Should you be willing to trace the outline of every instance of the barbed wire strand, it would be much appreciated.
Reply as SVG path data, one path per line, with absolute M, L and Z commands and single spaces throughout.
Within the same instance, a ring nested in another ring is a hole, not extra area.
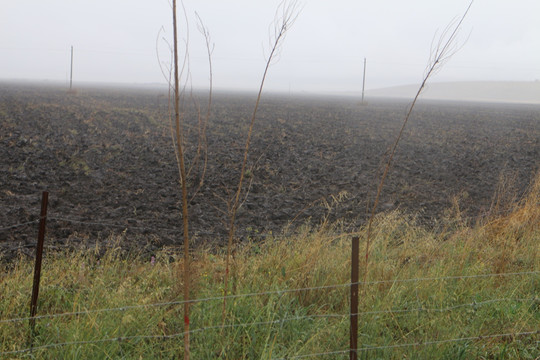
M 63 217 L 52 217 L 48 217 L 47 219 L 53 221 L 61 221 L 79 224 L 84 225 L 93 225 L 107 227 L 112 227 L 122 229 L 126 229 L 128 230 L 133 229 L 145 231 L 157 231 L 178 232 L 183 229 L 165 228 L 146 226 L 137 226 L 117 224 L 106 223 L 97 221 L 85 221 L 74 219 L 67 218 Z
M 183 230 L 180 228 L 170 228 L 150 226 L 139 226 L 115 224 L 106 223 L 99 220 L 91 221 L 86 221 L 78 219 L 74 219 L 63 217 L 57 217 L 53 216 L 48 218 L 49 220 L 56 221 L 61 221 L 79 224 L 82 225 L 91 225 L 107 227 L 113 227 L 121 229 L 134 230 L 139 230 L 143 231 L 156 232 L 162 231 L 171 233 L 180 232 Z M 251 236 L 256 237 L 270 237 L 275 235 L 262 233 L 258 233 L 256 234 L 251 234 Z M 204 233 L 208 235 L 212 233 Z M 129 221 L 134 219 L 128 219 Z
M 23 353 L 36 350 L 41 350 L 49 348 L 71 345 L 77 345 L 94 344 L 106 342 L 135 340 L 150 339 L 170 339 L 182 336 L 188 333 L 198 332 L 216 328 L 221 328 L 221 326 L 197 329 L 190 331 L 167 335 L 145 335 L 107 338 L 94 340 L 76 341 L 50 344 L 18 350 L 4 352 L 0 352 L 0 355 L 10 355 Z M 391 349 L 403 347 L 422 346 L 426 346 L 454 342 L 480 340 L 502 337 L 512 337 L 536 335 L 540 334 L 540 330 L 521 332 L 486 335 L 448 339 L 402 344 L 387 345 L 381 346 L 370 346 L 357 349 L 357 352 L 362 352 L 374 350 Z M 281 360 L 296 359 L 308 357 L 343 354 L 351 352 L 349 350 L 343 350 L 321 353 L 316 353 L 293 356 L 289 356 L 285 358 L 274 358 L 274 360 Z M 275 320 L 278 323 L 283 320 Z
M 166 302 L 147 304 L 129 305 L 113 308 L 95 309 L 55 314 L 45 314 L 34 317 L 34 319 L 41 319 L 68 316 L 74 316 L 94 313 L 120 311 L 124 311 L 132 309 L 153 307 L 157 307 L 173 305 L 182 305 L 186 303 L 199 303 L 213 301 L 223 300 L 224 296 L 211 297 L 196 299 Z M 236 299 L 240 298 L 273 295 L 280 295 L 293 292 L 301 292 L 349 287 L 354 284 L 365 284 L 362 281 L 357 283 L 347 283 L 343 284 L 291 289 L 286 289 L 262 292 L 231 295 L 226 296 L 226 299 Z M 371 285 L 385 283 L 421 281 L 447 279 L 458 279 L 479 277 L 481 278 L 499 276 L 513 276 L 539 274 L 540 271 L 533 271 L 529 272 L 504 273 L 494 274 L 465 275 L 461 276 L 450 276 L 435 278 L 398 279 L 394 280 L 387 280 L 371 281 L 365 282 L 366 285 Z M 6 319 L 0 320 L 0 323 L 23 321 L 30 320 L 30 317 L 22 317 L 20 318 Z
M 372 311 L 360 312 L 356 314 L 350 314 L 353 315 L 371 315 L 375 314 L 396 313 L 419 312 L 445 312 L 465 307 L 475 307 L 500 302 L 510 301 L 521 302 L 531 301 L 533 303 L 539 301 L 539 299 L 535 297 L 531 298 L 508 298 L 490 299 L 490 300 L 461 304 L 439 308 L 427 308 L 423 307 L 407 309 L 399 309 L 377 310 Z
M 525 272 L 501 273 L 480 274 L 472 275 L 454 275 L 438 277 L 411 278 L 407 279 L 380 280 L 353 283 L 349 284 L 367 285 L 380 284 L 385 283 L 408 282 L 430 281 L 449 280 L 455 280 L 475 278 L 482 278 L 502 276 L 508 276 L 527 275 L 540 274 L 540 271 L 529 271 Z
M 480 336 L 449 339 L 437 340 L 422 342 L 402 344 L 387 345 L 383 346 L 364 347 L 356 350 L 357 352 L 364 352 L 374 350 L 393 349 L 402 347 L 425 346 L 454 342 L 468 341 L 490 339 L 500 337 L 512 337 L 536 335 L 540 334 L 540 330 L 532 331 L 513 333 L 497 334 Z M 350 349 L 345 350 L 327 353 L 317 353 L 294 356 L 289 356 L 285 358 L 275 358 L 272 360 L 283 360 L 298 359 L 308 357 L 324 356 L 329 354 L 350 353 Z
M 301 317 L 290 318 L 293 320 L 298 320 L 304 318 L 333 318 L 346 317 L 352 315 L 356 315 L 360 316 L 364 315 L 387 314 L 393 314 L 415 312 L 445 312 L 464 307 L 477 307 L 493 303 L 509 301 L 522 302 L 531 301 L 531 304 L 540 301 L 537 297 L 530 298 L 504 298 L 492 299 L 484 301 L 461 304 L 440 308 L 427 308 L 423 307 L 406 309 L 397 309 L 377 310 L 361 312 L 354 314 L 347 313 L 345 314 L 332 314 L 308 315 Z M 80 315 L 84 315 L 92 313 L 105 312 L 111 310 L 125 311 L 130 309 L 134 309 L 146 307 L 153 307 L 162 306 L 163 304 L 172 305 L 176 305 L 177 301 L 170 303 L 162 303 L 128 306 L 122 308 L 102 309 L 75 312 L 36 316 L 33 319 L 55 318 Z M 30 317 L 25 317 L 21 318 L 17 318 L 1 320 L 0 323 L 9 323 L 27 321 L 33 318 Z
M 332 355 L 337 355 L 342 354 L 342 356 L 346 356 L 350 353 L 350 349 L 346 349 L 348 350 L 341 350 L 328 352 L 320 353 L 305 354 L 303 355 L 292 356 L 284 358 L 274 358 L 271 360 L 280 360 L 297 359 L 309 357 L 316 357 Z
M 378 310 L 361 312 L 354 314 L 347 313 L 345 314 L 324 314 L 304 315 L 306 316 L 288 318 L 277 321 L 278 322 L 284 322 L 309 318 L 341 318 L 348 317 L 352 315 L 356 315 L 360 316 L 365 315 L 388 314 L 394 314 L 414 312 L 445 312 L 464 307 L 478 307 L 492 303 L 508 301 L 524 302 L 529 301 L 532 303 L 539 301 L 539 299 L 534 297 L 527 299 L 521 299 L 507 298 L 493 299 L 485 301 L 460 304 L 443 308 L 427 308 L 423 307 L 419 308 L 403 309 L 398 309 Z M 62 313 L 64 314 L 50 315 L 45 315 L 36 317 L 33 319 L 53 318 L 72 315 L 80 315 L 77 313 Z M 30 320 L 30 317 L 10 319 L 0 321 L 0 323 L 17 322 Z M 227 325 L 227 327 L 242 326 L 251 324 L 254 325 L 261 324 L 257 322 L 245 323 L 238 325 Z M 79 312 L 82 314 L 87 314 L 90 312 Z M 105 311 L 109 309 L 101 309 Z M 271 323 L 263 323 L 267 325 Z M 222 328 L 220 326 L 215 328 Z
M 80 315 L 103 312 L 124 311 L 132 309 L 152 307 L 157 307 L 173 305 L 182 305 L 186 303 L 199 303 L 212 301 L 223 300 L 224 296 L 217 296 L 211 297 L 197 299 L 185 300 L 157 303 L 147 304 L 129 305 L 120 307 L 88 310 L 64 313 L 56 314 L 45 314 L 34 317 L 35 320 L 40 319 L 67 316 L 73 316 Z M 277 291 L 269 291 L 265 292 L 230 295 L 226 296 L 227 299 L 232 299 L 269 295 L 275 295 L 293 292 L 297 292 L 335 288 L 345 286 L 350 286 L 350 284 L 345 284 L 343 285 L 331 285 L 325 286 L 283 290 Z M 0 323 L 22 321 L 30 320 L 32 317 L 25 317 L 21 318 L 0 320 Z
M 540 329 L 535 331 L 531 331 L 515 333 L 510 333 L 487 335 L 483 335 L 472 337 L 467 337 L 452 339 L 435 340 L 429 341 L 412 343 L 402 344 L 398 344 L 382 346 L 366 347 L 357 350 L 359 351 L 367 351 L 381 349 L 386 349 L 403 347 L 420 346 L 426 346 L 446 343 L 453 342 L 465 341 L 480 340 L 488 339 L 500 337 L 516 337 L 521 336 L 540 335 Z
M 91 221 L 86 221 L 79 219 L 75 219 L 64 217 L 51 216 L 47 216 L 48 222 L 53 221 L 60 222 L 60 221 L 78 224 L 81 225 L 88 225 L 114 228 L 126 230 L 136 230 L 152 232 L 156 233 L 159 232 L 177 233 L 183 230 L 180 228 L 172 228 L 149 226 L 141 226 L 125 224 L 116 224 L 104 222 L 99 220 Z M 6 230 L 17 227 L 34 223 L 38 223 L 40 220 L 35 220 L 30 222 L 18 224 L 10 226 L 4 228 L 0 228 L 0 231 Z M 258 237 L 266 237 L 275 236 L 271 234 L 259 233 L 257 234 L 252 234 L 249 236 Z M 133 219 L 127 219 L 130 220 L 135 220 Z
M 195 329 L 186 332 L 182 332 L 168 335 L 139 335 L 119 337 L 109 338 L 94 340 L 88 340 L 49 344 L 36 347 L 13 351 L 0 353 L 0 355 L 22 353 L 30 351 L 69 345 L 77 345 L 95 343 L 117 341 L 125 341 L 135 339 L 139 340 L 142 339 L 169 339 L 205 331 L 212 330 L 219 330 L 223 328 L 229 328 L 262 325 L 267 325 L 283 323 L 289 321 L 298 320 L 308 318 L 331 317 L 335 317 L 335 315 L 331 314 L 329 315 L 318 315 L 295 317 L 281 319 L 277 320 L 234 324 L 229 324 L 212 326 Z
M 0 231 L 3 231 L 15 228 L 20 227 L 31 224 L 34 224 L 39 222 L 39 220 L 32 220 L 34 221 L 24 222 L 26 223 L 21 223 L 5 227 L 0 228 Z

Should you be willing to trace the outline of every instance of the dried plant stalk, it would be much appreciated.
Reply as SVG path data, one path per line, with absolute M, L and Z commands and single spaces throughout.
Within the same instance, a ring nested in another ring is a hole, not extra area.
M 449 24 L 440 36 L 436 46 L 432 47 L 429 61 L 422 81 L 403 121 L 401 128 L 388 156 L 386 164 L 378 186 L 376 196 L 372 207 L 367 229 L 365 255 L 364 284 L 367 279 L 369 256 L 372 234 L 372 227 L 373 221 L 383 187 L 394 157 L 398 145 L 406 125 L 411 115 L 417 101 L 424 89 L 430 77 L 440 70 L 443 65 L 461 48 L 457 43 L 457 37 L 462 24 L 468 13 L 474 1 L 472 0 L 463 14 L 458 21 L 454 21 Z
M 270 40 L 271 50 L 268 56 L 262 78 L 260 83 L 257 97 L 252 115 L 244 149 L 243 158 L 240 171 L 240 175 L 238 184 L 234 199 L 229 207 L 229 226 L 226 261 L 226 269 L 224 283 L 224 296 L 222 317 L 225 321 L 226 298 L 227 299 L 230 274 L 231 257 L 235 232 L 235 221 L 240 202 L 247 162 L 253 129 L 260 101 L 268 71 L 272 63 L 279 55 L 280 49 L 287 32 L 295 21 L 299 13 L 298 8 L 298 4 L 295 0 L 289 3 L 282 2 L 278 8 L 274 23 L 274 33 Z

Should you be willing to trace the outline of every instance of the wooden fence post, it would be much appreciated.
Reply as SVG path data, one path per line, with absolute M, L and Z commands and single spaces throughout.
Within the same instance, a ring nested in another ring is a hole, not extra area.
M 358 346 L 358 314 L 359 272 L 359 237 L 353 237 L 352 240 L 351 265 L 351 297 L 350 308 L 351 306 L 350 315 L 350 360 L 357 360 L 358 356 L 357 352 Z
M 37 309 L 37 303 L 39 291 L 40 278 L 45 231 L 46 226 L 46 222 L 48 201 L 48 192 L 45 190 L 42 194 L 42 200 L 40 218 L 39 228 L 38 239 L 36 250 L 36 255 L 34 272 L 33 285 L 32 295 L 31 299 L 30 318 L 30 325 L 32 332 L 32 337 L 35 330 L 35 317 Z

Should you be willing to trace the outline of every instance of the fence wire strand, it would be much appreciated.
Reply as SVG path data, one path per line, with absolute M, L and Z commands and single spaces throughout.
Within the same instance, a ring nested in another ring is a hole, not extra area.
M 147 339 L 169 339 L 191 334 L 212 330 L 219 330 L 223 328 L 229 328 L 266 325 L 278 324 L 296 320 L 300 320 L 310 318 L 339 317 L 344 317 L 341 315 L 335 315 L 331 314 L 329 315 L 322 315 L 302 316 L 286 318 L 277 320 L 254 322 L 234 324 L 228 324 L 205 327 L 189 330 L 191 331 L 177 333 L 168 335 L 139 335 L 108 338 L 93 340 L 78 341 L 59 343 L 50 344 L 14 351 L 0 353 L 0 355 L 22 353 L 30 351 L 69 345 L 77 345 L 95 343 L 117 341 L 124 341 L 136 339 L 136 340 Z
M 441 308 L 428 308 L 424 307 L 405 309 L 399 309 L 377 310 L 360 312 L 353 314 L 349 313 L 343 314 L 332 314 L 308 315 L 300 317 L 289 318 L 295 320 L 306 318 L 332 318 L 347 317 L 351 315 L 359 315 L 393 314 L 415 312 L 444 312 L 465 307 L 478 307 L 493 303 L 509 301 L 520 302 L 525 302 L 530 301 L 531 303 L 540 302 L 540 299 L 536 297 L 530 298 L 501 298 L 469 303 L 460 304 Z M 119 308 L 101 309 L 56 314 L 42 315 L 34 317 L 24 317 L 0 320 L 0 323 L 10 323 L 26 321 L 33 319 L 37 320 L 42 319 L 47 319 L 91 314 L 103 312 L 122 311 L 126 311 L 132 309 L 138 309 L 148 307 L 157 307 L 161 306 L 182 304 L 185 302 L 169 302 L 167 303 L 158 303 L 141 305 L 127 306 Z M 247 325 L 242 323 L 242 326 Z M 222 300 L 221 296 L 219 299 Z
M 105 312 L 124 311 L 134 309 L 175 305 L 189 304 L 223 300 L 224 296 L 211 297 L 196 299 L 165 302 L 148 304 L 128 305 L 120 307 L 112 308 L 95 309 L 55 314 L 45 314 L 34 317 L 35 320 L 41 319 L 82 315 Z M 404 282 L 449 279 L 467 279 L 477 277 L 481 278 L 499 276 L 511 276 L 540 274 L 540 271 L 534 271 L 530 272 L 509 273 L 491 274 L 470 275 L 460 276 L 453 276 L 434 278 L 403 279 L 362 282 L 357 283 L 369 285 L 392 282 Z M 277 290 L 264 292 L 229 295 L 224 298 L 229 299 L 234 299 L 250 297 L 273 295 L 281 295 L 293 292 L 300 292 L 340 288 L 349 287 L 355 283 L 345 283 L 347 284 L 330 285 L 324 286 Z M 4 319 L 0 320 L 0 324 L 4 323 L 26 321 L 31 319 L 31 317 L 19 317 L 21 318 Z M 400 312 L 389 310 L 381 310 L 381 312 Z M 537 298 L 532 298 L 532 301 L 537 301 Z M 419 309 L 415 309 L 411 311 L 419 311 Z M 461 306 L 468 306 L 466 305 L 458 305 Z M 518 302 L 520 299 L 516 299 Z
M 167 335 L 140 335 L 121 337 L 106 338 L 93 340 L 76 341 L 50 344 L 17 350 L 4 352 L 0 352 L 0 355 L 8 355 L 19 354 L 37 350 L 42 350 L 50 348 L 72 345 L 81 345 L 94 344 L 106 342 L 152 339 L 161 339 L 165 340 L 179 337 L 189 333 L 205 331 L 211 329 L 221 328 L 221 326 L 212 326 L 214 327 L 196 329 L 190 331 Z M 397 348 L 419 346 L 426 346 L 454 342 L 481 340 L 502 337 L 509 337 L 530 336 L 540 334 L 540 330 L 521 332 L 485 335 L 438 340 L 433 340 L 421 342 L 376 346 L 368 346 L 357 349 L 356 352 L 365 352 L 373 350 L 393 349 Z M 274 358 L 274 360 L 283 360 L 298 359 L 308 357 L 315 357 L 350 353 L 350 350 L 339 350 L 330 352 L 306 354 L 293 356 L 288 356 L 285 358 Z M 261 324 L 272 323 L 270 322 L 261 322 Z M 277 324 L 282 320 L 276 320 Z
M 137 226 L 117 224 L 113 224 L 101 222 L 99 220 L 95 221 L 87 221 L 62 217 L 51 216 L 46 219 L 53 221 L 61 221 L 73 223 L 83 225 L 91 225 L 107 227 L 111 227 L 130 230 L 131 229 L 146 231 L 156 231 L 177 232 L 182 231 L 181 228 L 176 229 L 145 226 Z
M 31 224 L 35 224 L 39 222 L 39 220 L 33 220 L 28 222 L 16 224 L 5 227 L 1 227 L 0 230 L 1 231 L 3 231 L 15 228 L 20 227 Z
M 372 346 L 361 348 L 356 351 L 360 352 L 381 349 L 388 349 L 404 347 L 422 346 L 426 346 L 447 343 L 454 342 L 469 341 L 478 340 L 482 340 L 501 337 L 510 337 L 527 336 L 536 335 L 540 334 L 540 329 L 535 331 L 531 331 L 514 333 L 510 333 L 487 335 L 483 335 L 471 337 L 466 337 L 450 339 L 436 340 L 421 342 L 403 344 L 399 344 L 380 346 Z
M 271 360 L 279 360 L 298 359 L 310 357 L 317 357 L 333 355 L 338 355 L 347 356 L 350 352 L 349 348 L 348 350 L 341 350 L 328 352 L 307 354 L 294 356 L 289 356 L 285 358 L 274 358 Z
M 356 350 L 357 353 L 361 352 L 365 352 L 373 350 L 395 349 L 396 348 L 420 346 L 426 346 L 446 343 L 467 341 L 481 340 L 502 337 L 507 337 L 530 336 L 540 334 L 540 330 L 532 331 L 513 333 L 509 333 L 486 335 L 470 337 L 466 337 L 450 339 L 436 340 L 412 343 L 377 346 L 372 346 L 360 348 Z M 341 350 L 343 351 L 338 351 L 322 353 L 316 353 L 293 356 L 289 356 L 285 358 L 275 358 L 272 360 L 286 360 L 303 358 L 308 357 L 314 357 L 351 352 L 351 350 Z

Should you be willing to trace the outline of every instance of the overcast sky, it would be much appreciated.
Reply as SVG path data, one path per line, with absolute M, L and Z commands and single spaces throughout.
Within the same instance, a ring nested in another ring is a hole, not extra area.
M 270 69 L 267 90 L 335 92 L 360 91 L 362 86 L 363 58 L 367 58 L 367 89 L 417 83 L 421 80 L 429 55 L 432 39 L 468 6 L 469 0 L 302 0 L 302 12 L 286 38 L 279 61 Z M 74 46 L 74 83 L 90 81 L 117 83 L 166 83 L 158 65 L 157 53 L 166 64 L 170 58 L 165 41 L 160 40 L 156 52 L 156 39 L 162 27 L 165 31 L 160 34 L 172 42 L 171 8 L 168 0 L 0 0 L 0 79 L 52 80 L 68 83 L 70 66 L 70 46 Z M 432 81 L 533 81 L 540 78 L 540 0 L 476 0 L 464 24 L 459 40 L 464 46 Z M 210 32 L 215 47 L 213 54 L 215 88 L 257 89 L 268 51 L 269 27 L 273 20 L 279 0 L 185 0 L 190 29 L 190 63 L 195 87 L 204 87 L 208 79 L 208 70 L 203 38 L 197 30 L 194 12 L 198 12 Z M 186 38 L 186 27 L 182 25 L 180 37 Z

